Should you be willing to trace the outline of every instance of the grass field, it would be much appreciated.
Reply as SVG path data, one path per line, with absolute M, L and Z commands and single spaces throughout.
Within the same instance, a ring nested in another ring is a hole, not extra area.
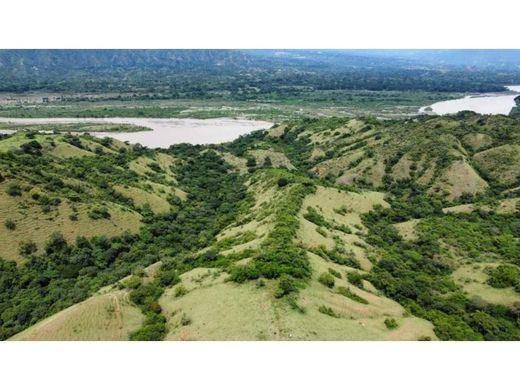
M 106 341 L 127 341 L 130 333 L 138 329 L 144 318 L 140 310 L 130 303 L 126 292 L 117 290 L 93 296 L 85 301 L 70 307 L 40 322 L 11 338 L 14 341 L 95 341 L 99 340 Z
M 294 310 L 285 301 L 273 298 L 274 284 L 266 280 L 264 287 L 258 287 L 254 282 L 238 285 L 225 281 L 227 275 L 218 270 L 198 268 L 182 275 L 182 283 L 189 291 L 186 295 L 175 297 L 175 287 L 166 291 L 159 301 L 166 314 L 170 331 L 167 336 L 166 340 L 388 340 L 415 340 L 425 336 L 435 339 L 430 322 L 408 315 L 401 306 L 395 302 L 348 284 L 345 280 L 336 279 L 337 286 L 348 287 L 369 301 L 367 305 L 355 302 L 339 294 L 333 289 L 329 289 L 316 281 L 318 274 L 331 267 L 330 263 L 310 253 L 313 269 L 313 276 L 308 287 L 301 292 L 297 304 L 305 309 L 305 313 Z M 329 317 L 318 310 L 323 305 L 330 307 L 339 314 L 340 318 Z M 387 318 L 395 318 L 399 325 L 396 329 L 388 330 L 383 322 Z M 331 265 L 343 274 L 349 267 Z
M 96 235 L 115 236 L 127 231 L 134 233 L 138 231 L 141 225 L 141 216 L 137 213 L 115 204 L 106 204 L 111 219 L 103 219 L 93 220 L 87 215 L 91 207 L 87 204 L 75 204 L 77 212 L 74 212 L 69 204 L 63 203 L 54 210 L 48 213 L 42 213 L 41 208 L 35 205 L 23 205 L 19 199 L 15 199 L 5 194 L 5 185 L 0 184 L 0 208 L 2 212 L 0 216 L 0 257 L 21 261 L 22 257 L 17 253 L 20 243 L 29 240 L 35 242 L 41 254 L 45 243 L 53 232 L 61 232 L 67 241 L 72 243 L 77 236 L 91 237 Z M 14 231 L 6 228 L 5 223 L 9 219 L 17 225 Z M 68 217 L 72 214 L 77 214 L 77 220 L 73 221 Z
M 514 291 L 513 287 L 505 288 L 495 288 L 487 284 L 488 276 L 484 270 L 488 267 L 494 268 L 499 264 L 493 263 L 480 263 L 476 264 L 470 264 L 464 265 L 457 269 L 453 274 L 454 279 L 463 289 L 469 296 L 478 298 L 493 304 L 500 304 L 508 306 L 518 302 L 520 302 L 520 293 Z

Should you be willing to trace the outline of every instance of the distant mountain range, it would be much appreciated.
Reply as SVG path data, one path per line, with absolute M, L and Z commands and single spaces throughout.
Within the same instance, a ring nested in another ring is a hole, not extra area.
M 251 87 L 261 92 L 277 92 L 304 88 L 319 89 L 421 90 L 434 91 L 469 91 L 484 92 L 502 90 L 504 84 L 520 82 L 520 50 L 274 50 L 55 50 L 0 50 L 0 91 L 21 92 L 33 90 L 66 91 L 154 91 L 168 89 L 170 93 L 180 90 L 189 95 L 195 91 L 198 97 L 209 91 L 224 91 L 231 93 Z

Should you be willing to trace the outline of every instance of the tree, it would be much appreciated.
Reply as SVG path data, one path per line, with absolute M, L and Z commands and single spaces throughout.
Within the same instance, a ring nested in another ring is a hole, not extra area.
M 288 184 L 288 180 L 284 177 L 280 177 L 282 178 L 279 178 L 277 183 L 280 188 L 284 187 Z

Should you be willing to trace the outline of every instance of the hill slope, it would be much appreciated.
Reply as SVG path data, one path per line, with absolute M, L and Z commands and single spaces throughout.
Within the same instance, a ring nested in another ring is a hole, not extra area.
M 79 199 L 90 205 L 109 201 L 122 206 L 127 196 L 144 196 L 151 205 L 160 188 L 185 195 L 185 201 L 167 197 L 168 204 L 156 203 L 156 213 L 134 201 L 124 205 L 128 211 L 142 216 L 138 233 L 64 242 L 52 236 L 42 252 L 26 250 L 16 264 L 2 260 L 1 325 L 4 339 L 32 325 L 20 338 L 129 338 L 133 340 L 257 340 L 347 340 L 364 339 L 519 340 L 520 264 L 519 170 L 514 158 L 520 143 L 520 122 L 516 118 L 462 113 L 456 116 L 384 121 L 367 118 L 307 119 L 283 123 L 265 132 L 256 132 L 230 143 L 213 147 L 178 145 L 162 151 L 130 150 L 123 152 L 109 145 L 107 152 L 94 158 L 87 149 L 73 159 L 75 168 L 88 164 L 90 171 L 82 182 L 96 195 Z M 111 293 L 129 297 L 128 308 L 141 310 L 140 322 L 93 321 L 87 330 L 67 334 L 89 310 L 101 313 L 111 310 L 89 303 L 37 322 L 113 283 Z M 19 158 L 52 162 L 53 147 L 41 147 L 42 156 L 28 155 L 23 133 L 0 141 L 0 146 L 18 152 L 2 155 L 4 186 L 23 180 L 21 200 L 38 184 L 36 173 L 18 163 Z M 127 190 L 120 196 L 94 185 L 103 177 L 114 188 Z M 34 136 L 44 146 L 46 136 L 61 145 L 63 135 Z M 111 161 L 114 170 L 103 174 L 96 162 Z M 120 174 L 117 167 L 128 167 L 135 175 Z M 81 143 L 102 142 L 83 135 Z M 72 176 L 64 171 L 53 171 L 55 175 Z M 65 193 L 53 189 L 52 197 Z M 155 263 L 153 270 L 142 269 Z

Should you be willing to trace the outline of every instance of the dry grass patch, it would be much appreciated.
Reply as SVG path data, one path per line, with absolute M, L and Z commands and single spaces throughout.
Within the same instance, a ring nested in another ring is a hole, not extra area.
M 422 220 L 420 219 L 414 219 L 400 223 L 394 224 L 393 226 L 397 229 L 399 233 L 403 238 L 403 239 L 411 241 L 415 240 L 418 238 L 416 228 L 417 224 Z
M 445 191 L 448 195 L 448 199 L 456 199 L 465 193 L 475 195 L 475 194 L 484 192 L 488 187 L 487 182 L 481 178 L 475 170 L 464 160 L 459 160 L 452 163 L 452 164 L 442 175 L 436 182 L 430 191 Z
M 463 289 L 470 297 L 477 297 L 491 304 L 496 304 L 511 305 L 516 302 L 520 302 L 520 294 L 516 292 L 512 287 L 506 288 L 494 288 L 487 284 L 487 281 L 489 277 L 485 270 L 486 267 L 490 267 L 494 268 L 500 264 L 495 263 L 480 263 L 476 264 L 472 264 L 464 265 L 457 269 L 453 274 L 453 278 Z
M 113 187 L 113 188 L 120 193 L 125 196 L 132 199 L 135 205 L 141 207 L 148 203 L 153 212 L 157 213 L 161 213 L 169 211 L 170 205 L 167 200 L 153 193 L 148 192 L 136 187 L 124 186 L 117 185 Z
M 520 145 L 505 145 L 497 147 L 478 153 L 474 157 L 475 161 L 481 169 L 501 184 L 510 185 L 515 183 L 518 178 L 520 170 Z
M 76 204 L 78 220 L 73 222 L 69 217 L 74 212 L 69 204 L 65 202 L 54 208 L 48 213 L 43 213 L 40 206 L 26 200 L 27 195 L 15 198 L 6 196 L 4 186 L 0 185 L 0 229 L 0 256 L 12 260 L 19 261 L 23 259 L 18 253 L 19 244 L 23 241 L 30 240 L 36 243 L 41 254 L 45 243 L 53 232 L 61 232 L 68 241 L 73 242 L 77 236 L 91 237 L 98 235 L 104 235 L 110 237 L 119 235 L 125 231 L 136 233 L 141 226 L 141 215 L 113 203 L 105 202 L 111 216 L 110 219 L 102 219 L 92 220 L 88 215 L 90 207 L 86 204 Z M 16 226 L 15 230 L 8 230 L 4 225 L 6 220 L 11 220 L 15 222 Z
M 294 166 L 287 157 L 283 153 L 271 150 L 257 149 L 255 150 L 250 150 L 248 153 L 252 155 L 256 160 L 257 166 L 262 166 L 264 163 L 266 157 L 269 157 L 271 160 L 273 168 L 278 168 L 283 167 L 289 169 L 294 169 Z
M 493 142 L 493 138 L 487 134 L 477 133 L 471 133 L 462 137 L 462 140 L 465 145 L 469 147 L 474 151 L 480 150 L 490 146 Z

